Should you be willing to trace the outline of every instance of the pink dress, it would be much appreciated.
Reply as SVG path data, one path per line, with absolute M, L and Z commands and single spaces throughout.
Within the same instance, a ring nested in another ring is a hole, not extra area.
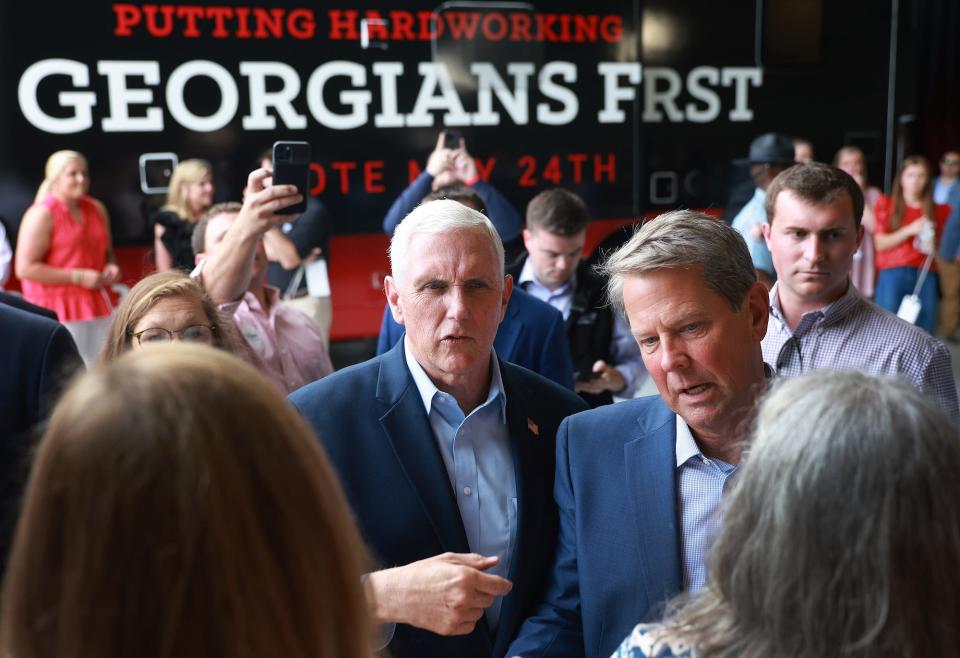
M 104 220 L 94 202 L 88 196 L 78 200 L 82 220 L 78 223 L 72 218 L 66 205 L 51 194 L 38 203 L 49 209 L 52 219 L 49 246 L 44 262 L 50 266 L 68 269 L 81 268 L 102 271 L 105 267 L 108 242 Z M 74 284 L 47 284 L 23 279 L 21 283 L 24 298 L 33 303 L 50 309 L 56 312 L 61 322 L 72 322 L 110 316 L 111 310 L 101 290 L 90 290 Z

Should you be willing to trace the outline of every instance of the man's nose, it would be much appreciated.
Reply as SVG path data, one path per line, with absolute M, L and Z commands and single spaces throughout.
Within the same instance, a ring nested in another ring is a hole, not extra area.
M 807 241 L 805 246 L 806 256 L 809 262 L 817 262 L 823 257 L 823 246 L 819 237 L 815 236 L 811 236 Z
M 665 372 L 673 371 L 685 368 L 689 366 L 689 359 L 682 341 L 670 338 L 660 340 L 660 362 L 661 369 Z
M 462 318 L 467 314 L 468 306 L 465 292 L 463 286 L 450 286 L 444 296 L 446 307 L 447 316 L 451 318 Z

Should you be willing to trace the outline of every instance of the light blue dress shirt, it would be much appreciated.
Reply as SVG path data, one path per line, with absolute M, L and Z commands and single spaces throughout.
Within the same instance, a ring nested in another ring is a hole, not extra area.
M 707 583 L 706 557 L 719 531 L 722 521 L 722 510 L 721 503 L 728 484 L 737 471 L 739 466 L 704 456 L 684 420 L 676 416 L 676 436 L 677 494 L 681 520 L 684 590 L 697 591 Z
M 643 383 L 647 373 L 638 344 L 633 336 L 627 323 L 618 313 L 614 312 L 613 317 L 614 322 L 610 348 L 610 363 L 619 370 L 623 376 L 626 383 L 624 390 L 614 392 L 618 397 L 631 398 Z M 529 258 L 527 258 L 519 276 L 518 283 L 526 292 L 549 304 L 561 312 L 565 322 L 569 316 L 576 284 L 575 276 L 555 290 L 551 290 L 540 283 L 536 278 Z
M 734 218 L 731 226 L 740 233 L 747 245 L 755 268 L 763 271 L 770 275 L 772 279 L 776 281 L 776 273 L 772 261 L 772 257 L 759 228 L 767 221 L 765 206 L 765 191 L 757 187 L 753 197 Z
M 509 572 L 510 560 L 516 540 L 518 503 L 515 473 L 506 416 L 506 399 L 496 354 L 491 349 L 491 379 L 487 399 L 466 417 L 453 396 L 438 389 L 408 349 L 404 337 L 404 351 L 406 362 L 422 400 L 456 498 L 470 551 L 486 556 L 499 556 L 499 563 L 486 571 L 506 578 Z M 485 612 L 491 631 L 496 630 L 503 597 L 496 597 L 494 603 Z

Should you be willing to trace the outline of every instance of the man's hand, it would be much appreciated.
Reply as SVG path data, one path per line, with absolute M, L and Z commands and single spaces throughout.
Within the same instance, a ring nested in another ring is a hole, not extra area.
M 431 153 L 428 158 L 426 166 L 426 170 L 432 177 L 436 178 L 439 174 L 448 169 L 452 168 L 454 159 L 455 151 L 445 148 L 444 143 L 444 133 L 440 131 L 435 149 Z
M 474 158 L 466 150 L 463 140 L 461 138 L 461 148 L 456 151 L 453 163 L 453 168 L 457 178 L 462 181 L 467 185 L 471 185 L 479 179 L 479 175 Z
M 594 378 L 589 380 L 575 382 L 575 391 L 593 394 L 600 394 L 606 391 L 615 392 L 623 390 L 626 385 L 626 381 L 622 373 L 615 367 L 602 360 L 598 360 L 593 364 L 592 372 L 598 375 Z
M 271 171 L 261 168 L 252 172 L 249 176 L 242 207 L 233 227 L 239 234 L 249 238 L 259 238 L 272 228 L 294 219 L 293 215 L 276 215 L 278 210 L 299 203 L 302 199 L 295 185 L 271 185 Z
M 507 595 L 513 584 L 507 579 L 483 572 L 497 564 L 500 558 L 469 554 L 445 553 L 404 566 L 370 573 L 365 582 L 368 606 L 376 623 L 396 622 L 407 624 L 443 635 L 461 635 L 471 633 L 487 607 L 493 604 L 495 597 Z

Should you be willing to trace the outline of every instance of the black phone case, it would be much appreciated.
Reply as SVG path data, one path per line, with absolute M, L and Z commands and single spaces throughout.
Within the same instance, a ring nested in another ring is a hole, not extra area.
M 276 149 L 278 143 L 274 145 L 273 162 L 273 185 L 288 184 L 296 186 L 303 199 L 300 203 L 278 210 L 276 214 L 302 214 L 306 209 L 306 200 L 309 190 L 309 165 L 311 158 L 310 145 L 304 142 L 295 143 L 298 147 L 296 157 L 291 161 L 279 161 Z

